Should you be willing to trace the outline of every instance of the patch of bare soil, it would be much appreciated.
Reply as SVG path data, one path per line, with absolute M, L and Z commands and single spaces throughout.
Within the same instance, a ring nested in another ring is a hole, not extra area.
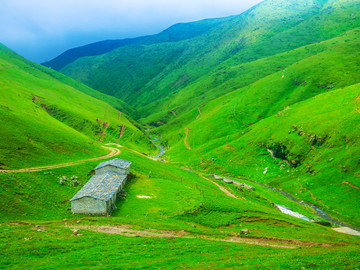
M 191 148 L 187 140 L 189 133 L 189 131 L 192 129 L 187 128 L 186 131 L 186 135 L 184 139 L 184 143 L 186 148 L 189 150 L 191 150 Z
M 179 231 L 165 230 L 158 230 L 152 229 L 142 230 L 138 230 L 132 229 L 130 225 L 122 225 L 118 226 L 77 226 L 73 228 L 79 229 L 83 229 L 88 230 L 105 233 L 112 234 L 118 234 L 126 236 L 132 236 L 153 237 L 184 237 L 188 235 L 190 235 L 190 233 L 183 230 Z
M 117 140 L 117 144 L 119 144 L 119 140 L 123 137 L 126 127 L 125 125 L 121 125 L 123 126 L 119 126 L 120 130 L 119 132 L 119 136 Z
M 171 112 L 175 117 L 179 117 L 178 116 L 174 110 L 171 110 Z
M 228 149 L 234 150 L 234 147 L 233 146 L 229 146 L 228 143 L 228 137 L 230 136 L 227 136 L 226 143 L 225 147 L 223 148 Z
M 202 108 L 205 106 L 203 105 L 199 107 L 198 110 L 199 113 L 196 119 L 199 119 L 201 117 L 202 113 Z
M 152 229 L 138 230 L 134 229 L 129 225 L 121 225 L 117 226 L 73 226 L 70 228 L 79 230 L 81 229 L 110 234 L 116 234 L 131 237 L 141 237 L 178 238 L 197 239 L 201 239 L 211 241 L 223 242 L 240 243 L 245 244 L 265 246 L 277 248 L 281 248 L 292 249 L 296 248 L 300 246 L 329 246 L 329 244 L 317 243 L 316 242 L 302 241 L 295 239 L 283 239 L 259 238 L 253 237 L 239 236 L 235 234 L 221 238 L 212 237 L 211 235 L 197 234 L 193 233 L 183 230 L 158 230 Z M 229 234 L 229 231 L 224 233 Z
M 180 167 L 180 169 L 192 172 L 195 171 L 189 168 L 184 167 Z
M 360 187 L 357 186 L 347 181 L 344 181 L 342 182 L 356 189 L 360 189 Z
M 261 222 L 265 222 L 269 225 L 274 226 L 288 226 L 292 227 L 303 228 L 300 226 L 283 220 L 275 219 L 264 218 L 256 217 L 257 216 L 251 217 L 245 216 L 238 219 L 241 220 L 241 223 L 248 223 Z

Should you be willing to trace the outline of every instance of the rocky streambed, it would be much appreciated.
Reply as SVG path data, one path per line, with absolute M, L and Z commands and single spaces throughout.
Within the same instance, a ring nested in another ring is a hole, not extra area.
M 341 227 L 339 228 L 335 228 L 334 230 L 345 233 L 355 235 L 360 235 L 360 231 L 356 228 L 348 225 L 332 217 L 323 210 L 316 206 L 299 200 L 292 195 L 288 193 L 278 189 L 252 180 L 246 179 L 239 177 L 234 178 L 245 180 L 267 188 L 271 190 L 281 194 L 291 200 L 301 205 L 307 206 L 312 208 L 317 216 L 327 221 L 328 222 L 318 222 L 311 219 L 297 212 L 293 211 L 289 208 L 283 205 L 275 204 L 276 207 L 283 213 L 289 215 L 311 222 L 320 223 L 318 224 L 331 226 L 331 223 Z M 221 180 L 229 184 L 235 184 L 233 183 L 239 184 L 238 182 L 232 181 L 225 178 L 221 176 L 211 175 L 217 180 Z M 255 190 L 255 188 L 245 184 L 244 184 L 248 190 L 249 189 Z
M 160 145 L 155 143 L 156 142 L 160 140 L 161 139 L 154 137 L 152 137 L 148 136 L 152 139 L 151 142 L 158 148 L 159 148 L 160 151 L 158 155 L 157 155 L 152 158 L 158 158 L 164 154 L 165 153 L 165 149 Z

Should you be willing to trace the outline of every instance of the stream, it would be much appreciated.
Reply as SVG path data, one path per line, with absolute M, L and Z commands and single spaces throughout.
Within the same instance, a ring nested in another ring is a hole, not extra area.
M 246 179 L 244 179 L 240 177 L 234 177 L 234 178 L 246 180 L 267 188 L 281 194 L 291 200 L 301 205 L 304 205 L 312 208 L 315 212 L 317 216 L 329 222 L 339 226 L 346 227 L 350 228 L 360 233 L 360 229 L 350 226 L 335 219 L 328 214 L 324 211 L 316 206 L 297 199 L 295 197 L 288 193 L 278 189 L 252 180 Z M 299 213 L 293 211 L 285 206 L 275 204 L 276 206 L 281 212 L 304 220 L 311 221 L 311 219 Z M 151 141 L 160 151 L 158 155 L 157 155 L 152 158 L 158 158 L 164 154 L 165 150 L 161 145 L 154 143 L 160 140 L 159 138 L 148 136 L 152 139 Z
M 165 149 L 162 146 L 155 143 L 156 142 L 160 140 L 159 138 L 148 136 L 152 139 L 151 142 L 158 148 L 159 148 L 160 151 L 158 155 L 157 155 L 152 158 L 158 158 L 164 154 L 165 153 Z
M 315 212 L 317 216 L 331 223 L 338 225 L 338 226 L 347 227 L 359 232 L 359 229 L 348 225 L 337 220 L 332 217 L 324 211 L 316 206 L 297 199 L 295 197 L 288 193 L 278 189 L 252 180 L 240 178 L 241 177 L 237 177 L 235 178 L 246 180 L 267 188 L 274 191 L 279 193 L 291 200 L 294 201 L 299 204 L 311 207 Z M 284 206 L 275 204 L 277 205 L 275 206 L 282 212 L 289 215 L 303 219 L 308 221 L 312 221 L 309 218 L 298 213 L 293 211 L 290 209 Z
M 291 216 L 299 218 L 307 221 L 311 221 L 311 219 L 297 212 L 292 211 L 291 209 L 281 205 L 275 204 L 276 206 L 281 212 Z

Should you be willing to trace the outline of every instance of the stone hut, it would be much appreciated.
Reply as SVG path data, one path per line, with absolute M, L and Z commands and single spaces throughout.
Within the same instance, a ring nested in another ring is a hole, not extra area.
M 96 176 L 97 175 L 102 175 L 100 174 L 111 172 L 116 173 L 122 175 L 128 175 L 130 172 L 130 167 L 132 163 L 128 161 L 120 159 L 116 158 L 118 159 L 115 159 L 103 162 L 98 165 L 95 169 Z
M 126 182 L 127 176 L 125 175 L 120 175 L 112 172 L 108 172 L 100 175 L 94 175 L 84 186 L 71 200 L 71 209 L 73 213 L 79 214 L 102 215 L 109 215 L 115 207 L 115 203 L 117 199 L 117 196 L 124 186 Z

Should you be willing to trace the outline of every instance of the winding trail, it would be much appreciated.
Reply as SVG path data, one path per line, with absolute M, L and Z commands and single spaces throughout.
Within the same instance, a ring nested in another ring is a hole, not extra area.
M 174 110 L 171 110 L 171 112 L 175 117 L 179 117 L 178 116 Z
M 106 155 L 98 157 L 92 158 L 76 161 L 58 164 L 45 166 L 29 168 L 18 169 L 12 170 L 0 170 L 0 173 L 13 172 L 33 172 L 46 170 L 59 168 L 71 166 L 81 164 L 86 162 L 93 161 L 101 160 L 113 157 L 118 155 L 122 152 L 119 149 L 111 147 L 101 146 L 104 148 L 110 150 L 110 153 Z
M 212 181 L 212 180 L 205 177 L 199 174 L 198 175 L 204 179 L 213 183 L 214 184 L 223 192 L 229 197 L 237 199 L 242 199 L 244 198 L 239 198 L 232 193 L 228 190 L 214 181 Z
M 202 113 L 202 108 L 206 105 L 203 105 L 199 107 L 198 110 L 199 113 L 196 119 L 199 119 L 201 117 Z
M 189 150 L 191 150 L 191 148 L 187 140 L 189 133 L 189 131 L 192 129 L 187 128 L 186 131 L 186 135 L 184 139 L 184 143 L 186 148 Z
M 234 105 L 233 114 L 234 118 L 239 121 L 239 122 L 245 126 L 248 126 L 246 127 L 250 126 L 250 125 L 243 122 L 236 114 L 236 107 L 238 104 L 240 100 Z
M 360 189 L 360 187 L 357 186 L 347 181 L 343 181 L 343 183 L 344 183 L 352 187 L 352 188 L 359 189 Z

